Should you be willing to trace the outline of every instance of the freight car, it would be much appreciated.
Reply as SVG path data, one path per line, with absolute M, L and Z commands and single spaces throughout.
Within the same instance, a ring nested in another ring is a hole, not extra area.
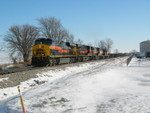
M 104 51 L 100 50 L 100 48 L 84 45 L 75 44 L 71 44 L 68 42 L 63 42 L 58 43 L 54 40 L 49 38 L 49 39 L 44 38 L 40 38 L 35 41 L 35 44 L 32 49 L 33 51 L 32 61 L 32 65 L 37 66 L 41 66 L 56 65 L 60 63 L 61 62 L 65 62 L 70 63 L 86 61 L 91 60 L 99 59 L 104 58 L 108 58 L 109 56 L 107 52 L 108 51 Z

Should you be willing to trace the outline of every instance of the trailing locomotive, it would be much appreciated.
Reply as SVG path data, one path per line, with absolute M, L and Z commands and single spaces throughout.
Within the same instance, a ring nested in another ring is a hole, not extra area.
M 60 43 L 59 44 L 55 41 L 52 39 L 40 38 L 35 41 L 35 44 L 32 49 L 33 51 L 32 61 L 32 65 L 37 66 L 41 66 L 56 65 L 60 63 L 61 62 L 65 62 L 69 63 L 80 62 L 89 60 L 93 60 L 98 59 L 110 57 L 109 56 L 107 52 L 108 51 L 104 51 L 100 50 L 100 48 L 88 46 L 86 45 L 71 44 L 68 42 L 63 42 L 63 41 Z

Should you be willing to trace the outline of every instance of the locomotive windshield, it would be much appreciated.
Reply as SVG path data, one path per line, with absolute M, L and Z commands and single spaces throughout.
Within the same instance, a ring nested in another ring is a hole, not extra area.
M 52 40 L 50 39 L 46 39 L 42 38 L 44 39 L 38 39 L 35 41 L 35 45 L 39 44 L 43 44 L 50 45 L 52 44 Z

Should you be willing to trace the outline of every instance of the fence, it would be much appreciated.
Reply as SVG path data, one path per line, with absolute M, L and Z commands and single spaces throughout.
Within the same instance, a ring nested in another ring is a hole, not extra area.
M 128 58 L 126 64 L 127 62 L 127 66 L 128 66 L 134 55 L 130 55 L 132 56 L 128 56 L 130 57 Z

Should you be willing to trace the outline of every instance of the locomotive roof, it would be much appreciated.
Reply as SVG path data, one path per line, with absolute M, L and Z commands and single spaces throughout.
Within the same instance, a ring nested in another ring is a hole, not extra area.
M 36 39 L 36 41 L 41 40 L 49 40 L 56 41 L 54 39 L 48 38 L 40 38 Z

